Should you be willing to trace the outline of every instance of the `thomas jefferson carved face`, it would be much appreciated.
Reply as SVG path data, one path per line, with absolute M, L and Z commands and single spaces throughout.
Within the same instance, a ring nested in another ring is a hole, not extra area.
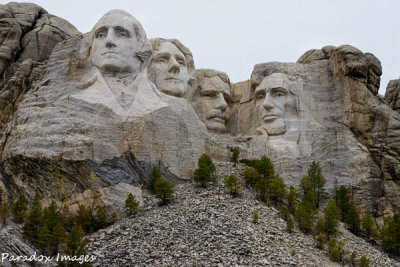
M 212 77 L 204 77 L 198 78 L 199 82 L 198 88 L 196 90 L 197 93 L 193 96 L 193 102 L 192 104 L 198 116 L 206 126 L 209 131 L 219 133 L 223 133 L 227 131 L 226 127 L 230 114 L 230 110 L 228 104 L 231 98 L 229 82 L 222 80 L 220 76 L 216 75 Z
M 140 70 L 141 62 L 135 53 L 138 42 L 134 27 L 136 21 L 127 15 L 119 13 L 108 13 L 99 20 L 94 29 L 94 36 L 91 49 L 92 59 L 92 64 L 98 68 L 103 73 L 117 73 L 122 75 L 137 74 Z
M 163 41 L 158 47 L 158 49 L 153 51 L 153 54 L 150 67 L 150 73 L 149 77 L 151 81 L 155 84 L 158 89 L 167 94 L 179 97 L 183 97 L 186 93 L 188 87 L 189 75 L 187 66 L 187 62 L 184 55 L 180 49 L 176 45 L 171 42 L 167 41 Z
M 289 91 L 289 82 L 283 74 L 275 73 L 264 78 L 259 86 L 255 90 L 254 100 L 256 107 L 256 115 L 259 120 L 259 131 L 265 132 L 269 135 L 283 135 L 287 130 L 286 119 L 296 114 L 296 105 L 297 107 L 295 96 Z

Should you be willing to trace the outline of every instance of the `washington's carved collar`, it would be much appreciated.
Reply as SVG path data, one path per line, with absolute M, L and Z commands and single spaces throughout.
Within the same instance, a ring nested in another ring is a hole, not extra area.
M 105 77 L 96 69 L 84 78 L 84 81 L 81 87 L 82 91 L 74 94 L 71 97 L 95 104 L 101 104 L 111 109 L 116 114 L 123 117 L 136 116 L 140 116 L 146 114 L 162 107 L 168 106 L 165 102 L 160 99 L 159 91 L 148 81 L 146 72 L 144 71 L 137 76 L 135 80 Z

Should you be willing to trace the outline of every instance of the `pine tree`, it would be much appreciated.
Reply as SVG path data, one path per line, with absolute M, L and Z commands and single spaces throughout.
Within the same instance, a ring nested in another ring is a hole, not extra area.
M 43 212 L 44 224 L 46 224 L 48 228 L 48 229 L 51 233 L 52 231 L 55 226 L 61 219 L 60 213 L 59 213 L 57 209 L 57 205 L 55 201 L 53 200 L 50 205 L 46 208 L 45 208 Z
M 2 223 L 2 227 L 5 227 L 7 222 L 7 220 L 10 216 L 10 208 L 9 204 L 5 201 L 4 200 L 1 206 L 0 204 L 0 219 Z
M 13 211 L 14 219 L 16 223 L 22 223 L 24 220 L 26 214 L 28 202 L 24 194 L 20 194 L 17 200 L 14 204 L 13 207 Z
M 349 197 L 347 188 L 346 187 L 342 185 L 337 191 L 337 196 L 336 194 L 335 199 L 337 199 L 337 206 L 341 213 L 341 220 L 344 221 L 345 221 L 346 215 L 347 215 L 351 205 L 350 201 L 350 197 Z
M 269 158 L 268 158 L 264 155 L 261 159 L 256 162 L 255 167 L 255 168 L 261 176 L 265 181 L 267 185 L 268 188 L 270 184 L 271 183 L 273 178 L 275 177 L 275 173 L 274 166 L 270 160 Z
M 267 201 L 268 197 L 268 186 L 265 178 L 260 178 L 257 182 L 254 188 L 257 193 L 258 198 L 262 201 Z
M 153 194 L 154 192 L 154 184 L 157 179 L 161 178 L 161 172 L 159 167 L 158 166 L 154 166 L 152 170 L 152 171 L 150 178 L 149 185 L 149 189 Z
M 358 234 L 359 233 L 361 221 L 358 210 L 354 204 L 350 204 L 350 207 L 347 213 L 345 223 L 348 229 L 352 232 L 356 234 Z
M 84 236 L 84 232 L 82 226 L 78 225 L 74 225 L 76 226 L 73 226 L 69 235 L 67 236 L 66 241 L 66 245 L 63 251 L 64 255 L 77 256 L 86 255 L 86 251 L 85 248 L 86 244 L 86 240 L 82 240 L 80 239 Z M 91 266 L 87 263 L 80 264 L 79 262 L 64 262 L 63 264 L 66 266 Z
M 93 215 L 91 212 L 90 208 L 86 207 L 82 205 L 79 205 L 79 207 L 75 217 L 75 220 L 76 224 L 81 226 L 85 232 L 86 233 L 91 233 L 94 231 L 93 224 L 94 220 Z
M 323 249 L 326 241 L 325 242 L 325 238 L 323 234 L 321 233 L 320 233 L 316 236 L 316 240 L 317 246 L 319 249 Z
M 139 209 L 139 204 L 140 204 L 137 200 L 136 202 L 135 196 L 131 193 L 129 193 L 126 200 L 125 201 L 125 212 L 126 212 L 128 216 L 130 216 L 134 214 L 138 213 Z M 154 186 L 153 184 L 153 188 L 154 190 Z M 157 180 L 160 179 L 159 177 Z
M 397 213 L 391 218 L 385 218 L 384 223 L 381 229 L 381 233 L 382 247 L 385 252 L 395 255 L 400 255 L 400 218 L 399 213 Z
M 103 207 L 98 207 L 96 210 L 96 212 L 94 218 L 94 231 L 96 231 L 100 229 L 105 228 L 108 224 L 107 215 Z
M 232 162 L 237 163 L 238 163 L 239 153 L 240 155 L 240 150 L 236 147 L 229 147 L 229 151 L 230 150 L 232 154 L 231 159 Z
M 304 176 L 300 182 L 300 186 L 303 192 L 302 202 L 306 204 L 311 209 L 316 209 L 315 202 L 315 197 L 313 191 L 313 186 L 311 180 L 308 176 Z
M 25 222 L 23 229 L 24 229 L 24 232 L 33 243 L 34 243 L 37 238 L 37 237 L 39 230 L 42 226 L 42 210 L 40 202 L 40 198 L 38 194 L 36 193 L 34 197 L 30 211 L 27 216 Z
M 51 237 L 49 229 L 46 224 L 44 224 L 39 231 L 37 235 L 37 238 L 35 242 L 36 247 L 37 247 L 43 252 L 47 252 L 48 249 L 51 242 Z
M 323 176 L 322 173 L 322 169 L 320 166 L 319 162 L 317 162 L 313 161 L 308 170 L 308 176 L 311 182 L 312 186 L 312 190 L 314 195 L 314 199 L 316 208 L 319 208 L 320 204 L 325 197 L 325 186 L 326 180 Z
M 300 230 L 307 233 L 312 231 L 312 211 L 308 205 L 303 202 L 300 202 L 297 206 L 295 213 L 295 218 L 297 222 L 299 225 Z
M 288 208 L 291 214 L 294 214 L 296 209 L 296 205 L 298 196 L 298 194 L 293 186 L 290 186 L 288 196 L 287 194 Z
M 269 189 L 269 195 L 271 199 L 274 203 L 277 203 L 278 201 L 282 201 L 286 193 L 286 185 L 281 177 L 277 176 L 275 176 L 272 180 Z
M 228 176 L 225 176 L 224 183 L 225 187 L 229 190 L 232 195 L 235 196 L 239 195 L 239 194 L 241 187 L 238 177 L 236 175 L 232 175 L 232 174 Z
M 194 172 L 194 181 L 201 184 L 202 187 L 206 187 L 207 183 L 216 181 L 215 180 L 215 178 L 214 173 L 216 169 L 211 159 L 208 155 L 204 154 L 198 159 L 198 167 Z
M 50 247 L 54 255 L 57 252 L 58 250 L 59 245 L 63 243 L 65 240 L 65 229 L 61 222 L 58 222 L 54 228 L 51 234 L 51 240 Z
M 260 178 L 260 175 L 255 168 L 251 167 L 248 167 L 244 169 L 243 176 L 245 180 L 245 184 L 247 188 L 251 188 L 254 187 L 257 182 Z
M 332 236 L 336 234 L 337 229 L 336 228 L 338 223 L 339 211 L 334 200 L 330 200 L 327 205 L 325 209 L 324 216 L 324 220 L 325 224 L 324 228 L 325 232 L 328 236 Z
M 376 235 L 376 225 L 373 219 L 371 214 L 368 211 L 364 216 L 362 220 L 362 225 L 363 233 L 366 235 L 368 242 L 372 236 L 373 239 Z
M 287 230 L 290 234 L 293 230 L 294 226 L 293 219 L 290 217 L 289 217 L 286 222 Z
M 165 205 L 168 203 L 169 199 L 173 197 L 174 193 L 174 188 L 173 184 L 169 182 L 169 181 L 162 177 L 156 181 L 154 185 L 156 198 L 157 197 L 161 200 L 163 205 Z

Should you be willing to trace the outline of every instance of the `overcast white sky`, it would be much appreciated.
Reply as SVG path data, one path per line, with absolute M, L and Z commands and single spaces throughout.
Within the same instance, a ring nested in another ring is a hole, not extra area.
M 177 38 L 193 52 L 196 68 L 211 68 L 224 71 L 229 75 L 232 82 L 237 82 L 249 79 L 254 64 L 271 61 L 294 62 L 308 49 L 321 48 L 326 45 L 335 45 L 350 44 L 365 52 L 371 52 L 381 60 L 383 71 L 380 93 L 384 94 L 388 81 L 400 77 L 400 1 L 396 0 L 373 1 L 365 0 L 276 0 L 272 1 L 252 0 L 245 1 L 225 0 L 201 0 L 193 1 L 141 0 L 77 1 L 33 0 L 33 2 L 43 7 L 50 13 L 66 19 L 84 34 L 90 30 L 103 14 L 112 9 L 122 9 L 132 14 L 141 22 L 149 38 L 157 37 Z

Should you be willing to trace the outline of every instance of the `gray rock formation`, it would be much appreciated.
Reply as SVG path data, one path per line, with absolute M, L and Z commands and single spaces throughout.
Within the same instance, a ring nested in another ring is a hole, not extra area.
M 396 80 L 392 80 L 388 83 L 385 94 L 385 100 L 394 111 L 400 112 L 400 80 L 398 79 L 394 79 Z
M 104 15 L 89 33 L 82 35 L 66 22 L 48 14 L 36 5 L 12 4 L 1 6 L 6 22 L 8 34 L 1 47 L 2 71 L 7 79 L 0 94 L 0 104 L 2 104 L 0 140 L 2 150 L 0 164 L 2 187 L 6 187 L 9 198 L 13 198 L 21 191 L 31 196 L 38 190 L 45 199 L 57 199 L 61 201 L 67 196 L 74 195 L 75 204 L 90 202 L 93 191 L 103 192 L 101 205 L 114 208 L 120 204 L 124 194 L 135 191 L 140 196 L 138 188 L 147 182 L 153 166 L 158 165 L 165 176 L 175 183 L 189 179 L 200 155 L 206 153 L 221 161 L 228 160 L 230 153 L 226 146 L 239 147 L 242 157 L 255 158 L 266 155 L 272 159 L 279 174 L 290 184 L 297 185 L 313 160 L 320 161 L 329 190 L 337 179 L 340 184 L 351 186 L 353 199 L 362 211 L 371 211 L 378 217 L 388 216 L 400 207 L 400 189 L 397 183 L 400 176 L 400 116 L 377 95 L 382 69 L 378 59 L 351 46 L 328 46 L 308 51 L 295 63 L 282 63 L 276 62 L 256 64 L 249 80 L 232 85 L 225 73 L 209 69 L 195 70 L 192 53 L 177 40 L 156 38 L 149 41 L 140 23 L 125 11 L 113 10 Z M 45 40 L 50 46 L 40 46 Z

